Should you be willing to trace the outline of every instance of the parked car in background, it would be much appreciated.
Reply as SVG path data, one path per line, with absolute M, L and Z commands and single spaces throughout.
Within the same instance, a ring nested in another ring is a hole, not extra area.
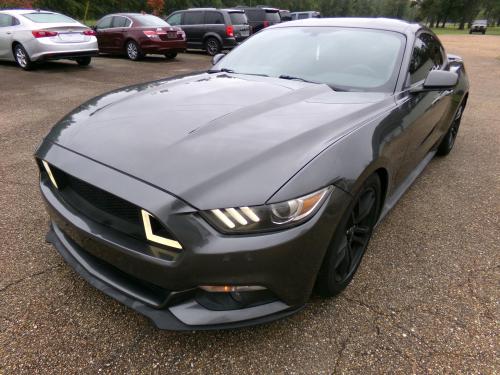
M 135 61 L 140 59 L 147 54 L 160 54 L 169 59 L 175 58 L 178 52 L 183 52 L 186 48 L 186 39 L 184 31 L 177 27 L 173 27 L 160 18 L 152 15 L 137 13 L 119 13 L 107 15 L 100 19 L 95 26 L 99 47 L 100 53 L 121 54 L 126 54 L 128 58 Z
M 279 14 L 282 22 L 290 21 L 292 20 L 291 13 L 289 10 L 279 10 Z
M 469 34 L 471 34 L 474 32 L 480 32 L 484 35 L 486 33 L 487 29 L 487 20 L 475 20 L 472 24 L 470 30 L 469 29 Z
M 98 47 L 96 38 L 93 30 L 71 18 L 61 14 L 47 11 L 33 10 L 5 10 L 0 12 L 0 60 L 15 61 L 22 69 L 31 70 L 37 62 L 48 60 L 67 59 L 75 60 L 81 66 L 90 65 L 91 57 L 98 55 Z
M 292 20 L 297 20 L 311 18 L 321 18 L 321 13 L 316 11 L 305 11 L 301 12 L 295 12 L 291 13 L 291 16 Z
M 248 20 L 252 33 L 258 32 L 264 28 L 281 22 L 280 14 L 279 13 L 279 9 L 274 8 L 260 7 L 254 7 L 256 8 L 249 7 L 239 6 L 236 8 L 244 10 Z
M 187 48 L 206 50 L 209 55 L 215 55 L 224 49 L 231 49 L 247 38 L 250 34 L 250 28 L 248 24 L 248 20 L 243 10 L 235 9 L 197 8 L 192 9 L 177 11 L 168 16 L 166 19 L 169 24 L 181 27 L 187 35 Z

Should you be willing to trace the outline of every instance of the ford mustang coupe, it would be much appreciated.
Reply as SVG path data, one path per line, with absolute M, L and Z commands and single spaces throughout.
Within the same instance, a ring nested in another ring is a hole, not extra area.
M 214 66 L 206 72 L 170 78 L 117 90 L 87 101 L 56 124 L 35 153 L 40 172 L 40 186 L 51 220 L 47 238 L 78 273 L 101 291 L 150 318 L 159 328 L 177 330 L 230 328 L 261 323 L 287 316 L 302 308 L 313 291 L 328 296 L 336 295 L 349 284 L 362 258 L 375 227 L 435 154 L 446 155 L 452 150 L 467 101 L 469 86 L 461 58 L 447 54 L 436 36 L 423 26 L 390 19 L 310 19 L 279 24 L 261 31 L 228 54 L 214 56 Z

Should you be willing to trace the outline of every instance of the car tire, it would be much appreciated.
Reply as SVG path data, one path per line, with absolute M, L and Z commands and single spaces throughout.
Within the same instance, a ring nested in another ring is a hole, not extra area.
M 482 31 L 482 34 L 485 35 L 486 31 Z
M 165 57 L 168 59 L 173 59 L 177 56 L 177 52 L 167 52 L 166 54 L 165 52 Z
M 127 56 L 130 60 L 135 61 L 136 61 L 140 60 L 143 56 L 138 44 L 135 41 L 131 40 L 127 41 L 127 42 L 125 47 Z
M 471 30 L 469 30 L 469 34 L 472 34 L 474 32 Z
M 31 60 L 28 53 L 27 52 L 24 47 L 20 44 L 16 44 L 13 49 L 14 57 L 16 62 L 18 66 L 27 71 L 31 70 L 34 68 L 34 64 Z
M 316 291 L 322 296 L 335 296 L 345 289 L 352 279 L 359 265 L 366 250 L 374 228 L 379 216 L 381 207 L 382 191 L 381 181 L 377 174 L 372 174 L 363 184 L 342 217 L 333 236 L 319 272 L 316 283 Z
M 90 65 L 92 58 L 90 57 L 79 57 L 81 58 L 76 58 L 76 61 L 79 66 L 86 66 Z
M 205 49 L 210 56 L 215 56 L 216 54 L 220 53 L 221 49 L 221 45 L 219 41 L 214 37 L 210 37 L 205 40 Z
M 462 103 L 459 107 L 450 126 L 446 134 L 438 147 L 437 151 L 437 155 L 441 156 L 445 156 L 449 154 L 454 146 L 455 142 L 458 132 L 465 107 L 465 103 Z

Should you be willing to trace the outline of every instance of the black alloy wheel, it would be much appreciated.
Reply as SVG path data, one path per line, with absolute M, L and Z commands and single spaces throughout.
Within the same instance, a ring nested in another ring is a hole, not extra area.
M 316 287 L 319 293 L 326 296 L 332 296 L 336 295 L 346 288 L 352 279 L 359 265 L 366 250 L 374 228 L 379 216 L 381 203 L 381 183 L 379 177 L 375 174 L 367 178 L 360 191 L 354 198 L 339 224 L 331 242 L 317 279 Z
M 465 104 L 461 104 L 457 110 L 452 123 L 449 129 L 441 143 L 438 148 L 437 154 L 441 156 L 445 156 L 450 153 L 454 145 L 456 138 L 457 137 L 463 114 L 465 108 Z

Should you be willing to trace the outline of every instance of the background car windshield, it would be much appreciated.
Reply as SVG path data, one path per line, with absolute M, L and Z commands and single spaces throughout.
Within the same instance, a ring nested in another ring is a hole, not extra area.
M 249 23 L 245 14 L 241 12 L 233 12 L 229 13 L 232 25 L 241 25 Z
M 23 16 L 27 18 L 36 23 L 76 23 L 78 22 L 69 17 L 60 14 L 54 13 L 42 13 L 36 12 L 38 13 L 33 13 L 23 14 Z
M 134 16 L 134 17 L 142 26 L 161 27 L 166 27 L 170 25 L 165 21 L 158 17 L 151 15 L 140 15 L 138 16 Z
M 276 77 L 287 75 L 329 85 L 333 88 L 351 91 L 371 91 L 392 92 L 394 89 L 404 48 L 405 38 L 402 34 L 387 31 L 363 29 L 324 27 L 287 27 L 267 30 L 252 37 L 220 61 L 213 69 L 227 68 L 239 73 L 261 74 Z

